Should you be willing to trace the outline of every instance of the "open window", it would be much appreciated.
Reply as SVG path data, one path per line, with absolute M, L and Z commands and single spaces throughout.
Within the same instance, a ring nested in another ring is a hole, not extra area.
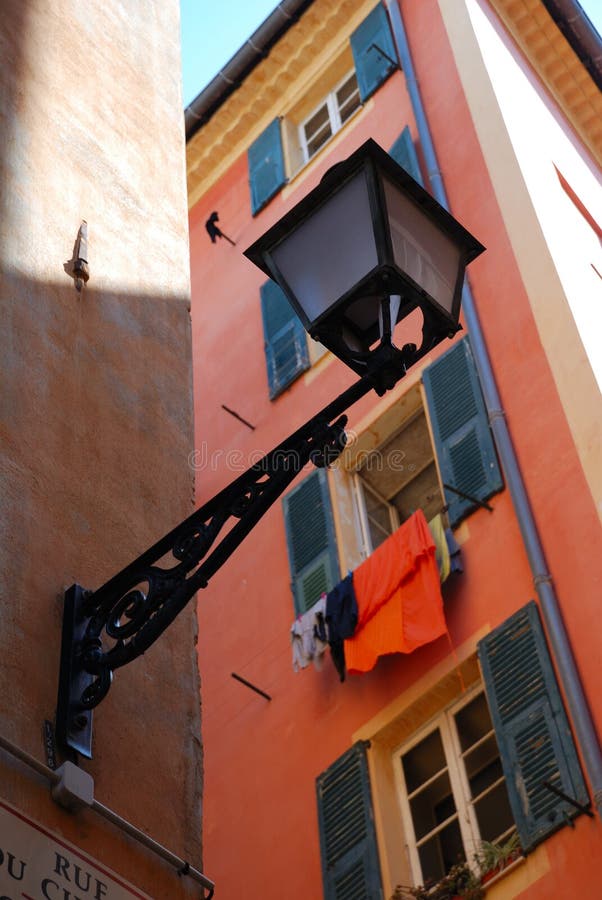
M 362 738 L 318 777 L 318 811 L 326 898 L 382 897 L 379 867 L 373 861 L 379 859 L 391 885 L 437 882 L 461 859 L 472 865 L 481 840 L 504 846 L 516 831 L 521 852 L 527 853 L 590 806 L 590 802 L 536 604 L 531 600 L 478 642 L 478 662 L 474 652 L 459 664 L 468 689 L 461 692 L 454 666 L 419 697 L 408 692 L 408 704 L 399 705 L 389 720 L 377 716 L 360 733 Z M 355 828 L 343 828 L 352 811 Z
M 354 70 L 346 75 L 342 81 L 323 101 L 300 126 L 299 132 L 304 162 L 308 162 L 346 122 L 361 104 L 356 75 Z
M 369 555 L 418 509 L 422 509 L 428 522 L 442 512 L 447 512 L 447 521 L 453 527 L 504 487 L 468 338 L 460 340 L 423 372 L 422 385 L 416 384 L 359 436 L 345 458 L 353 490 L 362 557 Z
M 466 338 L 458 342 L 423 372 L 422 385 L 416 384 L 359 436 L 346 458 L 351 481 L 358 525 L 361 554 L 364 558 L 371 553 L 418 509 L 422 509 L 428 522 L 442 512 L 447 513 L 447 522 L 453 527 L 504 487 L 469 342 Z
M 463 861 L 472 862 L 482 839 L 493 843 L 506 841 L 515 828 L 494 730 L 483 690 L 479 689 L 439 715 L 393 755 L 405 832 L 410 856 L 414 884 L 439 881 L 456 863 Z
M 289 108 L 280 110 L 278 115 L 248 149 L 248 164 L 252 214 L 257 215 L 294 175 L 316 155 L 349 120 L 398 67 L 396 51 L 387 12 L 383 4 L 379 3 L 351 35 L 343 47 L 337 47 L 331 61 L 305 89 Z
M 444 502 L 438 479 L 434 450 L 429 431 L 424 408 L 420 402 L 419 408 L 404 421 L 403 425 L 371 452 L 361 455 L 354 477 L 358 508 L 362 531 L 362 540 L 367 554 L 373 551 L 419 508 L 423 510 L 428 521 L 443 509 Z
M 337 465 L 330 481 L 324 472 L 320 497 L 326 523 L 320 530 L 333 562 L 337 557 L 333 509 L 330 491 L 332 486 L 340 526 L 341 556 L 344 568 L 353 569 L 415 512 L 422 509 L 428 522 L 445 510 L 448 524 L 453 528 L 502 488 L 503 483 L 468 338 L 463 338 L 422 372 L 423 388 L 417 383 L 387 409 L 353 441 Z M 295 494 L 295 488 L 283 500 L 296 613 L 305 611 L 337 582 L 339 567 L 332 562 L 327 588 L 323 579 L 314 583 L 316 590 L 299 587 L 300 568 L 292 549 L 307 526 L 302 504 L 316 503 L 313 492 Z M 299 513 L 292 519 L 288 510 L 292 496 Z M 321 543 L 314 554 L 317 559 L 323 548 Z

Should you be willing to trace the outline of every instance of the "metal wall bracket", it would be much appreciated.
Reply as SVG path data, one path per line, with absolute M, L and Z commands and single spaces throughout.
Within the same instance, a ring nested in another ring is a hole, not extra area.
M 393 69 L 401 68 L 399 63 L 395 60 L 383 50 L 380 46 L 373 42 L 368 49 L 370 50 L 374 49 L 379 54 L 389 62 Z
M 490 504 L 447 483 L 443 484 L 444 489 L 452 492 L 464 499 L 472 502 L 479 507 L 485 509 L 490 512 L 494 512 L 494 508 Z
M 95 678 L 85 670 L 81 663 L 81 651 L 89 619 L 83 615 L 84 600 L 87 592 L 78 585 L 73 585 L 65 592 L 59 682 L 56 724 L 57 739 L 63 748 L 69 747 L 87 758 L 91 758 L 92 722 L 93 711 L 82 706 L 81 698 L 92 683 Z
M 586 815 L 591 818 L 594 818 L 594 814 L 590 808 L 590 804 L 586 805 L 579 802 L 570 796 L 550 782 L 548 781 L 543 781 L 542 785 L 547 789 L 574 807 L 577 811 Z M 572 821 L 568 823 L 574 828 Z
M 209 581 L 309 461 L 318 467 L 327 467 L 335 461 L 345 446 L 346 409 L 373 389 L 380 395 L 397 383 L 413 360 L 416 348 L 412 346 L 398 350 L 389 344 L 374 351 L 374 360 L 365 375 L 258 462 L 103 585 L 92 593 L 75 584 L 66 592 L 65 601 L 56 729 L 59 744 L 91 759 L 92 711 L 109 692 L 114 670 L 126 665 L 145 652 L 163 633 L 198 590 L 207 587 Z

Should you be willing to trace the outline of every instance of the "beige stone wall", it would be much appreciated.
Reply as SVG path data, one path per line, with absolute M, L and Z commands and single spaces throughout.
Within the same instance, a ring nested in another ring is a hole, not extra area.
M 43 721 L 54 720 L 64 588 L 75 581 L 94 590 L 192 510 L 193 478 L 187 460 L 192 444 L 192 417 L 188 242 L 177 0 L 109 0 L 92 4 L 69 0 L 6 0 L 0 22 L 0 321 L 1 392 L 0 399 L 0 734 L 44 762 Z M 93 760 L 81 764 L 94 776 L 96 798 L 200 869 L 201 761 L 195 612 L 192 605 L 146 656 L 117 672 L 110 694 L 95 713 Z M 174 871 L 90 812 L 70 816 L 50 801 L 46 784 L 0 750 L 0 796 L 156 898 L 197 896 Z M 90 281 L 80 294 L 65 271 L 82 218 L 88 221 Z
M 566 71 L 569 84 L 576 64 L 552 22 L 543 21 L 547 33 L 551 28 L 556 36 L 553 46 L 542 39 L 536 46 L 550 57 L 542 60 L 536 52 L 527 65 L 487 4 L 477 0 L 439 0 L 472 118 L 488 168 L 541 340 L 598 515 L 602 518 L 602 472 L 599 461 L 602 438 L 601 366 L 599 350 L 602 324 L 599 268 L 602 264 L 598 235 L 561 188 L 559 172 L 586 206 L 594 220 L 601 221 L 602 195 L 598 166 L 588 153 L 587 144 L 599 156 L 599 92 L 589 97 L 589 76 L 582 70 L 583 103 L 578 105 L 574 89 L 571 94 L 577 111 L 565 106 L 561 109 L 571 122 L 580 111 L 590 139 L 584 146 L 531 73 L 532 64 L 543 78 L 556 58 L 555 70 Z M 533 11 L 519 23 L 523 29 L 534 25 Z

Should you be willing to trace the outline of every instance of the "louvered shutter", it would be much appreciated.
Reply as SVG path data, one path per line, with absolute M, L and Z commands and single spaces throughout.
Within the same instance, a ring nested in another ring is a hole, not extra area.
M 576 815 L 576 808 L 542 785 L 546 780 L 581 804 L 587 805 L 588 798 L 575 747 L 552 666 L 536 604 L 532 600 L 478 643 L 478 651 L 510 800 L 523 851 L 528 851 Z
M 261 286 L 260 290 L 264 336 L 264 344 L 270 395 L 272 400 L 301 373 L 309 367 L 309 356 L 305 329 L 283 292 L 277 284 L 270 280 Z
M 379 4 L 367 17 L 351 36 L 350 40 L 354 61 L 361 101 L 366 101 L 397 67 L 397 56 L 387 14 L 383 5 Z
M 280 120 L 276 118 L 248 149 L 248 161 L 252 214 L 256 215 L 286 182 L 280 124 Z
M 389 151 L 389 155 L 400 165 L 422 186 L 424 185 L 416 151 L 410 131 L 409 126 L 406 126 Z
M 424 371 L 423 376 L 442 481 L 470 496 L 483 501 L 503 488 L 503 481 L 488 423 L 487 414 L 468 338 L 464 338 Z M 450 491 L 445 493 L 450 522 L 452 527 L 477 507 L 476 503 Z
M 382 900 L 382 891 L 366 753 L 367 744 L 359 741 L 319 776 L 316 783 L 322 866 L 325 900 Z
M 318 600 L 323 592 L 328 592 L 340 579 L 332 513 L 326 471 L 315 470 L 283 498 L 283 502 L 288 549 L 296 614 L 303 614 Z

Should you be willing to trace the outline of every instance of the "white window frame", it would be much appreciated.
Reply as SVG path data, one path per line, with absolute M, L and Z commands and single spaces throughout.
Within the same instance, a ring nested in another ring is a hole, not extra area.
M 362 556 L 366 558 L 374 552 L 371 536 L 365 499 L 365 490 L 369 491 L 388 508 L 391 523 L 392 533 L 401 526 L 400 515 L 396 507 L 372 486 L 362 480 L 361 469 L 353 473 L 352 484 L 353 501 L 357 512 L 357 517 L 360 525 L 359 536 Z M 375 450 L 387 443 L 410 426 L 417 416 L 424 415 L 428 431 L 432 452 L 432 457 L 437 473 L 437 481 L 442 501 L 445 503 L 445 496 L 441 481 L 436 450 L 429 418 L 428 408 L 423 393 L 421 407 L 411 414 L 400 426 L 387 437 L 383 441 Z M 414 472 L 413 478 L 419 477 L 427 466 L 431 464 L 430 458 L 426 465 Z
M 390 520 L 391 534 L 400 526 L 398 510 L 371 486 L 363 482 L 360 473 L 356 472 L 353 476 L 353 496 L 358 518 L 360 529 L 361 551 L 363 558 L 370 556 L 374 550 L 365 498 L 366 490 L 371 493 L 387 508 Z
M 351 69 L 339 82 L 299 125 L 299 136 L 305 165 L 309 162 L 331 139 L 357 112 L 361 107 L 361 103 L 355 70 Z M 310 153 L 305 128 L 307 124 L 324 106 L 327 110 L 331 133 L 317 149 Z M 359 100 L 358 105 L 344 123 L 341 121 L 340 108 L 337 99 L 337 93 L 352 77 L 356 77 L 356 90 Z
M 480 683 L 435 716 L 408 741 L 396 748 L 393 754 L 393 762 L 395 781 L 412 874 L 415 886 L 424 883 L 410 803 L 410 797 L 407 792 L 401 757 L 437 729 L 440 733 L 461 836 L 467 862 L 472 865 L 481 841 L 479 827 L 473 804 L 506 779 L 501 778 L 472 800 L 466 770 L 462 762 L 463 755 L 454 718 L 459 711 L 485 690 Z M 428 833 L 420 842 L 425 842 L 437 831 L 445 827 L 452 818 L 449 818 Z M 468 752 L 495 733 L 493 728 L 469 748 Z M 512 831 L 508 831 L 498 837 L 503 841 Z M 442 770 L 433 777 L 441 775 Z

